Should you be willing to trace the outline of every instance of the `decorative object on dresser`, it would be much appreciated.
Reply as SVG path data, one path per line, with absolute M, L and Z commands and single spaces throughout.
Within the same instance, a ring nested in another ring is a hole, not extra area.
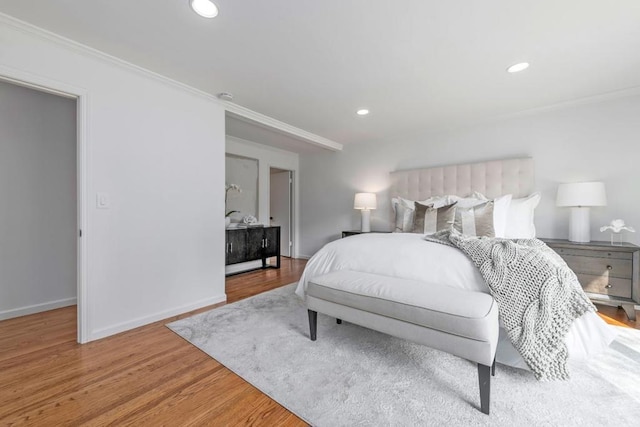
M 372 193 L 356 193 L 354 200 L 354 209 L 361 210 L 362 217 L 361 228 L 361 232 L 370 232 L 370 210 L 377 208 L 376 194 Z
M 559 254 L 576 274 L 584 290 L 593 302 L 622 307 L 630 320 L 636 320 L 636 307 L 640 302 L 640 247 L 629 243 L 624 243 L 614 246 L 607 242 L 594 241 L 587 244 L 574 243 L 567 240 L 553 239 L 541 239 Z
M 235 210 L 227 211 L 227 207 L 228 193 L 232 190 L 237 192 L 241 194 L 242 190 L 238 185 L 234 184 L 226 184 L 225 187 L 225 227 L 229 227 L 231 220 L 230 215 L 238 211 Z
M 636 232 L 634 228 L 629 226 L 626 226 L 624 220 L 620 219 L 615 219 L 607 226 L 602 226 L 600 229 L 601 233 L 607 230 L 611 230 L 611 245 L 619 245 L 623 244 L 622 231 Z
M 607 203 L 604 183 L 600 182 L 583 182 L 581 183 L 572 183 L 560 184 L 558 188 L 556 203 L 557 207 L 571 207 L 571 212 L 569 228 L 569 241 L 575 242 L 586 243 L 590 241 L 590 207 L 595 206 L 606 206 Z
M 235 264 L 257 260 L 262 260 L 262 268 L 280 268 L 280 226 L 265 227 L 261 226 L 254 227 L 245 227 L 226 230 L 226 254 L 225 265 Z M 269 257 L 277 257 L 276 266 L 268 265 L 266 261 Z

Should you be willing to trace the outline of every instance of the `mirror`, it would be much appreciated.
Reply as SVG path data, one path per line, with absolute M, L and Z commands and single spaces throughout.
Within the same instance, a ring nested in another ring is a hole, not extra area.
M 227 191 L 226 207 L 225 214 L 230 211 L 238 211 L 230 216 L 233 222 L 240 222 L 244 216 L 251 215 L 258 219 L 258 160 L 230 154 L 226 154 L 226 185 L 236 184 L 241 190 L 240 192 L 233 189 Z

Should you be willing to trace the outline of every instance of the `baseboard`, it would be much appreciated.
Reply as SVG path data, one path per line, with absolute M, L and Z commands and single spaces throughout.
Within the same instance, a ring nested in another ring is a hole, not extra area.
M 0 311 L 0 320 L 4 320 L 51 310 L 64 307 L 71 306 L 77 304 L 77 299 L 75 298 L 70 298 L 47 302 L 8 310 Z
M 296 259 L 303 259 L 308 260 L 312 257 L 310 255 L 298 254 L 296 257 Z
M 256 269 L 262 267 L 262 260 L 252 261 L 238 264 L 234 264 L 225 266 L 225 275 L 233 274 L 245 271 Z
M 123 332 L 161 320 L 208 306 L 224 302 L 227 300 L 226 294 L 223 294 L 193 303 L 170 309 L 147 316 L 137 318 L 130 321 L 124 322 L 105 328 L 94 330 L 89 333 L 89 337 L 87 342 L 96 340 Z

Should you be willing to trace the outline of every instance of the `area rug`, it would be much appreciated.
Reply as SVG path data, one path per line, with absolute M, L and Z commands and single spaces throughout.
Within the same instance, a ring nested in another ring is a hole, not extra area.
M 583 363 L 571 365 L 571 380 L 566 382 L 537 382 L 530 372 L 499 365 L 491 386 L 491 413 L 488 417 L 479 411 L 479 397 L 476 365 L 451 355 L 344 322 L 340 326 L 329 316 L 318 314 L 318 338 L 316 342 L 309 341 L 307 310 L 295 293 L 293 284 L 172 323 L 167 326 L 310 424 L 316 426 L 384 426 L 463 425 L 546 426 L 637 425 L 640 415 L 640 332 L 629 328 L 615 327 L 620 334 L 607 352 Z

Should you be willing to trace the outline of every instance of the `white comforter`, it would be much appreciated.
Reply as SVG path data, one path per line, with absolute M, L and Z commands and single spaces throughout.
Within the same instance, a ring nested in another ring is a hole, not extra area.
M 304 299 L 308 279 L 337 270 L 350 270 L 423 281 L 428 285 L 437 286 L 441 284 L 458 288 L 489 293 L 488 287 L 477 269 L 464 253 L 456 248 L 425 241 L 422 234 L 402 233 L 372 233 L 353 236 L 332 242 L 326 245 L 308 261 L 295 293 Z M 604 350 L 615 337 L 613 331 L 597 314 L 589 312 L 575 321 L 565 339 L 571 360 L 579 360 Z M 496 357 L 497 362 L 526 369 L 526 365 L 501 329 L 501 334 Z

